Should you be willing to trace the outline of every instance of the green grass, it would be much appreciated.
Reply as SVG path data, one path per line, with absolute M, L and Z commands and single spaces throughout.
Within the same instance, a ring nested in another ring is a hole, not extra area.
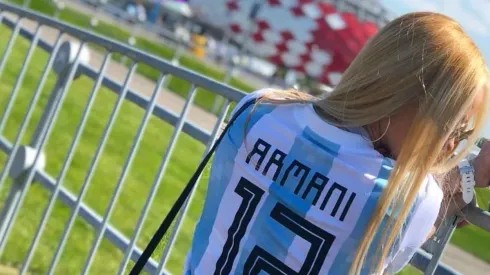
M 170 125 L 156 118 L 152 118 L 145 133 L 143 140 L 110 221 L 112 225 L 120 230 L 125 236 L 130 236 L 151 185 L 173 129 Z M 100 214 L 104 213 L 143 115 L 143 110 L 131 103 L 124 103 L 92 181 L 84 202 Z M 202 145 L 183 133 L 179 139 L 178 144 L 145 225 L 137 245 L 142 246 L 146 244 L 195 168 L 204 149 Z M 73 82 L 45 150 L 48 159 L 46 169 L 54 178 L 59 174 L 70 143 L 94 82 L 84 76 Z M 103 88 L 99 91 L 87 124 L 64 182 L 64 187 L 74 193 L 79 191 L 116 98 L 115 94 Z M 1 261 L 6 264 L 18 266 L 22 261 L 50 195 L 43 187 L 36 183 L 31 187 Z M 32 59 L 11 115 L 8 120 L 3 135 L 12 141 L 15 136 L 36 86 L 48 57 L 47 53 L 37 50 Z M 84 262 L 95 235 L 93 228 L 81 219 L 78 219 L 70 235 L 67 246 L 57 270 L 57 274 L 76 274 Z M 70 214 L 70 209 L 58 201 L 40 243 L 30 270 L 37 275 L 45 272 Z M 206 185 L 200 185 L 178 240 L 168 267 L 174 273 L 181 273 L 183 257 L 188 249 L 195 221 L 198 216 Z M 4 109 L 7 99 L 20 68 L 28 46 L 27 42 L 19 37 L 9 58 L 6 69 L 0 80 L 0 110 Z M 117 268 L 123 254 L 108 241 L 104 239 L 91 270 L 92 274 L 113 274 Z M 55 81 L 55 75 L 50 75 L 27 132 L 23 139 L 24 143 L 28 143 Z M 0 35 L 5 38 L 10 31 L 0 27 Z M 0 168 L 4 165 L 6 155 L 0 154 Z M 6 41 L 0 41 L 0 52 L 4 48 Z M 1 202 L 6 198 L 3 192 Z
M 423 273 L 417 269 L 411 266 L 409 266 L 400 272 L 396 274 L 398 275 L 422 275 Z
M 490 263 L 490 254 L 488 253 L 488 249 L 490 246 L 490 233 L 484 230 L 473 225 L 469 225 L 462 229 L 456 230 L 451 240 L 452 243 L 475 256 L 485 261 Z M 487 188 L 483 190 L 477 190 L 477 197 L 480 207 L 487 209 L 490 199 L 490 192 Z
M 100 21 L 98 25 L 93 28 L 90 25 L 90 17 L 69 8 L 65 8 L 59 15 L 59 19 L 79 27 L 90 30 L 94 32 L 121 42 L 126 44 L 131 33 L 116 26 Z M 189 54 L 184 54 L 179 60 L 181 66 L 196 72 L 212 79 L 220 81 L 224 80 L 226 73 L 215 67 L 202 61 L 196 56 Z M 135 47 L 141 50 L 166 60 L 170 60 L 174 55 L 174 50 L 166 45 L 151 41 L 143 37 L 137 37 Z M 204 90 L 196 95 L 195 104 L 207 110 L 211 110 L 216 99 L 216 95 L 209 91 Z M 170 81 L 168 88 L 171 91 L 185 97 L 191 86 L 189 82 L 173 77 Z M 49 15 L 55 14 L 55 8 L 50 2 L 38 0 L 30 2 L 30 8 L 39 12 Z M 257 87 L 244 82 L 239 79 L 232 78 L 229 83 L 230 86 L 246 92 L 250 92 L 257 89 Z M 160 72 L 154 70 L 144 65 L 138 68 L 139 73 L 153 80 L 157 79 Z M 23 0 L 7 0 L 11 3 L 22 4 Z M 120 61 L 120 55 L 115 55 L 114 58 Z

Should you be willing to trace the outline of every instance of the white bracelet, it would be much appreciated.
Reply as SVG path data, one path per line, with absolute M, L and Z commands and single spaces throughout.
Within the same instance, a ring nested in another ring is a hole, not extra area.
M 459 171 L 461 176 L 461 184 L 463 199 L 467 204 L 471 202 L 473 200 L 474 194 L 474 188 L 476 184 L 474 174 L 474 170 L 472 166 L 469 162 L 468 160 L 464 159 L 458 164 Z

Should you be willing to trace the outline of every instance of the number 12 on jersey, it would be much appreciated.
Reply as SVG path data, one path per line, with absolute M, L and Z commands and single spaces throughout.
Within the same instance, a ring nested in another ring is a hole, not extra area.
M 304 274 L 312 275 L 319 274 L 329 250 L 335 239 L 335 236 L 318 227 L 292 211 L 281 203 L 277 203 L 271 212 L 270 217 L 300 237 L 309 242 L 311 246 L 307 254 L 304 262 L 299 271 L 294 270 L 257 245 L 252 250 L 245 263 L 243 274 L 258 274 L 262 271 L 271 274 Z M 242 177 L 235 189 L 235 193 L 242 197 L 242 202 L 228 231 L 228 235 L 222 252 L 216 264 L 215 275 L 223 275 L 228 274 L 232 271 L 233 264 L 240 250 L 240 243 L 245 234 L 259 204 L 265 192 L 260 188 L 248 180 Z

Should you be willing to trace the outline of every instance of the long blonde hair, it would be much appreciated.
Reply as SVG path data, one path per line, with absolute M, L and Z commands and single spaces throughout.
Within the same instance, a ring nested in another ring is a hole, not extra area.
M 417 103 L 418 111 L 390 176 L 389 183 L 383 192 L 376 209 L 366 229 L 351 266 L 350 274 L 359 274 L 366 264 L 365 260 L 371 245 L 377 245 L 377 255 L 370 264 L 370 271 L 379 274 L 383 269 L 384 261 L 397 238 L 426 176 L 431 173 L 439 173 L 448 171 L 457 164 L 475 142 L 484 122 L 486 108 L 487 94 L 484 88 L 488 81 L 488 71 L 481 53 L 459 24 L 450 18 L 441 14 L 426 12 L 418 12 L 404 15 L 392 21 L 383 28 L 369 41 L 344 73 L 340 82 L 328 96 L 317 98 L 293 91 L 278 91 L 266 94 L 260 101 L 264 101 L 277 104 L 292 103 L 313 103 L 335 125 L 345 127 L 364 126 L 388 117 L 407 104 Z M 459 126 L 479 92 L 484 92 L 484 102 L 478 106 L 473 119 L 474 133 L 469 137 L 465 147 L 456 157 L 441 156 L 445 145 L 451 135 Z M 384 228 L 379 228 L 389 209 L 399 215 L 390 217 Z M 383 233 L 379 244 L 373 244 L 373 239 L 381 229 Z

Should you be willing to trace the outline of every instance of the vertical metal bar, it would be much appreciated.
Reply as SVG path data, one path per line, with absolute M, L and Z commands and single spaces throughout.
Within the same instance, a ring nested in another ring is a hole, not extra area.
M 440 229 L 446 231 L 439 245 L 435 251 L 432 255 L 431 261 L 429 263 L 425 271 L 424 270 L 424 275 L 433 275 L 435 272 L 439 264 L 440 259 L 446 246 L 450 239 L 456 227 L 459 218 L 457 217 L 453 217 L 451 222 L 448 222 L 448 224 L 442 228 Z
M 84 197 L 87 191 L 101 155 L 105 147 L 106 143 L 115 121 L 115 119 L 119 112 L 129 89 L 129 85 L 133 76 L 137 66 L 135 62 L 133 62 L 129 69 L 124 83 L 117 101 L 113 109 L 110 117 L 98 146 L 98 147 L 90 165 L 88 172 L 77 197 L 77 200 L 70 217 L 65 227 L 64 232 L 51 262 L 47 274 L 53 274 L 66 244 L 67 239 L 77 217 Z
M 27 54 L 24 60 L 19 74 L 17 78 L 12 91 L 10 95 L 6 106 L 2 115 L 3 120 L 0 120 L 0 134 L 2 133 L 11 112 L 16 98 L 18 93 L 26 71 L 33 53 L 36 47 L 39 37 L 40 24 L 36 29 L 35 34 L 30 46 Z M 0 173 L 0 191 L 1 191 L 8 173 L 11 167 L 21 138 L 26 127 L 27 122 L 25 118 L 17 135 L 14 146 L 6 164 Z M 36 91 L 33 98 L 37 100 L 39 96 L 39 91 Z M 35 105 L 31 105 L 33 103 L 32 99 L 29 108 L 34 108 Z M 28 114 L 31 113 L 32 110 L 28 110 Z M 17 148 L 14 147 L 17 145 Z
M 20 274 L 22 275 L 26 273 L 38 243 L 46 225 L 59 193 L 62 183 L 70 165 L 76 148 L 83 131 L 97 94 L 102 82 L 108 64 L 110 60 L 110 53 L 107 53 L 103 59 L 103 63 L 96 81 L 91 92 L 86 106 L 74 137 L 70 146 L 59 175 L 54 189 L 52 192 L 51 197 L 35 234 L 34 238 L 28 251 L 21 269 Z
M 87 274 L 93 261 L 95 255 L 105 233 L 111 215 L 119 196 L 125 181 L 127 175 L 129 171 L 143 136 L 143 134 L 156 106 L 158 97 L 162 90 L 162 86 L 165 80 L 165 75 L 161 74 L 158 80 L 154 91 L 138 130 L 130 151 L 123 168 L 112 197 L 101 224 L 99 231 L 92 245 L 88 258 L 85 263 L 82 273 L 83 275 Z
M 190 108 L 194 100 L 196 92 L 195 86 L 193 84 L 188 94 L 185 104 L 178 121 L 173 131 L 172 136 L 165 152 L 158 171 L 153 183 L 149 194 L 145 202 L 145 204 L 142 210 L 134 232 L 128 247 L 125 252 L 124 258 L 120 265 L 119 270 L 117 274 L 123 274 L 131 257 L 133 251 L 146 218 L 161 182 L 166 170 L 169 161 L 182 130 L 184 124 Z
M 8 119 L 15 100 L 21 84 L 24 78 L 25 73 L 33 53 L 36 48 L 39 38 L 39 33 L 41 25 L 39 24 L 36 28 L 34 35 L 27 53 L 22 64 L 23 64 L 16 79 L 14 86 L 10 95 L 6 106 L 2 114 L 2 119 L 0 122 L 0 133 L 2 132 Z M 0 183 L 1 186 L 1 180 Z
M 38 148 L 42 133 L 46 127 L 46 123 L 49 119 L 54 113 L 56 109 L 54 107 L 62 94 L 61 90 L 65 84 L 66 80 L 66 73 L 62 72 L 58 75 L 58 79 L 55 84 L 46 104 L 38 124 L 31 138 L 30 146 L 34 148 Z
M 228 68 L 222 83 L 227 84 L 232 80 L 236 67 L 236 66 L 231 60 L 231 63 L 229 67 Z M 211 113 L 216 114 L 220 106 L 225 103 L 225 99 L 224 98 L 217 95 L 216 96 L 215 100 L 211 109 Z M 240 58 L 242 55 L 242 49 L 239 54 Z
M 0 9 L 0 25 L 3 21 L 4 15 L 4 11 Z
M 53 64 L 61 44 L 61 32 L 58 36 L 49 60 L 44 69 L 43 73 L 29 105 L 27 112 L 21 124 L 19 132 L 18 132 L 5 166 L 5 174 L 9 171 L 15 156 L 20 146 L 21 137 L 23 136 L 32 115 L 45 83 Z M 7 219 L 11 219 L 13 212 L 16 207 L 16 203 L 18 200 L 22 187 L 17 184 L 13 184 L 10 191 L 7 199 L 0 215 L 0 221 L 3 221 Z M 6 228 L 3 226 L 0 229 L 0 240 L 4 236 Z M 20 179 L 18 180 L 22 181 L 24 180 Z M 3 225 L 6 225 L 4 222 Z
M 21 23 L 22 17 L 19 17 L 16 22 L 15 26 L 9 38 L 9 40 L 2 56 L 0 63 L 0 77 L 3 73 L 3 71 L 7 61 L 8 57 L 10 54 L 12 47 L 15 42 L 16 37 L 17 37 L 21 27 Z
M 186 201 L 182 210 L 180 211 L 176 221 L 175 227 L 173 228 L 169 239 L 166 245 L 163 253 L 160 260 L 159 265 L 157 269 L 157 274 L 161 274 L 161 273 L 167 262 L 169 257 L 168 257 L 174 244 L 176 235 L 180 228 L 182 224 L 182 220 L 186 212 L 188 211 L 189 205 L 192 200 L 200 180 L 200 176 L 197 183 L 192 191 L 190 196 Z M 220 134 L 220 130 L 226 117 L 227 116 L 230 104 L 228 99 L 225 99 L 225 102 L 220 113 L 220 115 L 216 123 L 209 141 L 207 145 L 204 153 L 202 159 L 207 154 Z
M 64 75 L 60 76 L 66 79 L 66 81 L 63 86 L 60 97 L 56 104 L 54 108 L 55 112 L 50 118 L 45 129 L 42 131 L 39 144 L 34 161 L 33 167 L 36 167 L 40 157 L 41 152 L 53 129 L 58 116 L 61 109 L 61 106 L 77 70 L 79 62 L 79 58 L 83 47 L 84 47 L 85 43 L 83 41 L 80 46 L 76 55 L 75 63 L 70 67 L 67 76 Z M 24 200 L 30 185 L 34 178 L 35 173 L 36 169 L 32 168 L 29 171 L 25 181 L 22 183 L 23 189 L 11 219 L 8 221 L 4 221 L 8 223 L 7 224 L 5 234 L 0 241 L 0 256 L 2 255 L 7 241 L 14 223 L 18 214 L 23 201 Z M 64 74 L 68 72 L 63 72 Z
M 18 205 L 18 203 L 21 193 L 23 187 L 22 187 L 21 183 L 25 181 L 25 174 L 21 174 L 18 178 L 15 179 L 13 183 L 10 191 L 6 199 L 0 215 L 0 223 L 1 221 L 0 230 L 0 240 L 4 238 L 5 235 L 8 230 L 8 223 L 7 221 L 11 220 Z

